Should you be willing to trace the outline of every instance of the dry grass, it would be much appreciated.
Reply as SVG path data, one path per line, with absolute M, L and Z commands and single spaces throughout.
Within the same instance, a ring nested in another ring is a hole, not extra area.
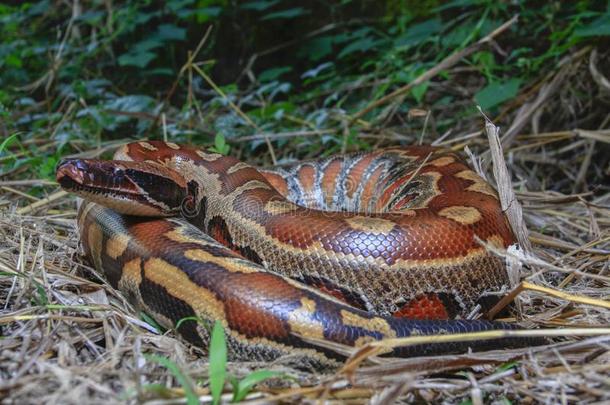
M 508 126 L 502 141 L 512 184 L 500 176 L 498 186 L 507 196 L 506 204 L 517 212 L 513 226 L 518 226 L 525 250 L 505 252 L 516 280 L 526 280 L 515 292 L 520 324 L 533 328 L 563 328 L 565 337 L 551 346 L 526 350 L 499 350 L 494 352 L 407 359 L 381 359 L 361 351 L 355 354 L 343 369 L 325 374 L 291 368 L 284 358 L 273 364 L 230 363 L 229 372 L 239 376 L 259 367 L 287 372 L 294 380 L 273 380 L 258 387 L 248 398 L 254 403 L 326 400 L 345 403 L 435 402 L 458 403 L 601 403 L 610 399 L 610 334 L 591 329 L 610 326 L 610 189 L 608 185 L 610 140 L 609 116 L 598 116 L 599 130 L 578 130 L 567 119 L 580 101 L 573 95 L 605 81 L 588 77 L 586 62 L 567 72 L 551 75 L 503 117 L 519 127 Z M 160 335 L 79 256 L 74 223 L 74 201 L 54 185 L 43 182 L 50 198 L 40 201 L 24 193 L 37 181 L 2 178 L 0 204 L 0 397 L 4 403 L 89 403 L 140 402 L 152 404 L 185 403 L 183 387 L 169 370 L 144 355 L 156 354 L 169 358 L 179 366 L 202 401 L 211 400 L 206 386 L 208 370 L 206 357 L 170 332 Z M 473 123 L 471 133 L 455 134 L 439 142 L 459 150 L 467 146 L 486 160 L 475 164 L 489 180 L 495 178 L 489 163 L 493 154 L 480 123 Z M 522 208 L 511 207 L 514 192 Z M 382 137 L 396 132 L 388 129 L 376 136 Z M 564 124 L 564 131 L 556 131 L 558 122 Z M 523 128 L 530 128 L 535 133 L 524 135 Z M 554 125 L 541 125 L 548 118 Z

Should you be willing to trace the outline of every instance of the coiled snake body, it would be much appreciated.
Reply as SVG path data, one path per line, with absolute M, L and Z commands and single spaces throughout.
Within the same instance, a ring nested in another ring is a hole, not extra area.
M 477 303 L 486 309 L 509 284 L 503 262 L 489 253 L 479 241 L 503 248 L 515 242 L 494 190 L 455 154 L 430 146 L 391 148 L 373 152 L 330 157 L 280 168 L 258 170 L 233 158 L 171 143 L 150 141 L 130 143 L 118 150 L 113 161 L 69 159 L 59 164 L 57 178 L 62 187 L 88 200 L 79 210 L 78 225 L 85 253 L 109 282 L 163 325 L 176 328 L 190 342 L 206 347 L 209 337 L 209 323 L 219 319 L 225 328 L 234 358 L 272 359 L 287 353 L 298 354 L 316 364 L 332 364 L 342 356 L 316 341 L 358 346 L 372 340 L 415 335 L 514 328 L 503 323 L 446 319 L 468 314 Z M 439 343 L 396 348 L 385 355 L 404 356 L 464 350 L 473 343 Z M 476 342 L 477 349 L 528 344 L 524 340 L 503 339 Z

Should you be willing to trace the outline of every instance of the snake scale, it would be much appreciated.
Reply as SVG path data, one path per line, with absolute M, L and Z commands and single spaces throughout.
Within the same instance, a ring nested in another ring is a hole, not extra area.
M 209 325 L 218 319 L 225 329 L 230 352 L 235 359 L 271 360 L 288 353 L 314 365 L 335 365 L 344 357 L 323 343 L 359 346 L 371 341 L 388 338 L 516 328 L 509 324 L 479 320 L 460 320 L 477 305 L 487 310 L 510 284 L 503 261 L 486 250 L 477 239 L 502 249 L 516 242 L 494 190 L 453 152 L 430 146 L 393 147 L 372 152 L 333 156 L 270 169 L 257 169 L 234 158 L 162 141 L 144 141 L 126 144 L 115 153 L 114 160 L 66 159 L 57 167 L 58 184 L 86 200 L 79 208 L 78 227 L 84 252 L 99 272 L 136 305 L 168 328 L 175 328 L 188 341 L 205 348 L 209 342 Z M 388 349 L 386 356 L 410 356 L 531 344 L 527 339 L 503 339 L 472 342 L 434 343 Z

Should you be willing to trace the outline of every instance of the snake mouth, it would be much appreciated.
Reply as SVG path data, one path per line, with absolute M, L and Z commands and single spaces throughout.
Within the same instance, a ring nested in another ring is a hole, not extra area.
M 186 196 L 184 182 L 171 171 L 158 165 L 147 162 L 119 161 L 106 161 L 94 159 L 65 159 L 58 165 L 56 173 L 56 180 L 64 190 L 74 193 L 87 200 L 98 203 L 125 214 L 145 216 L 171 216 L 180 211 Z
M 139 192 L 134 188 L 132 183 L 124 176 L 124 172 L 121 167 L 111 166 L 106 162 L 96 160 L 74 159 L 68 159 L 60 162 L 56 172 L 56 179 L 59 184 L 64 190 L 76 193 L 86 198 L 92 195 L 102 195 L 111 196 L 114 198 L 128 198 L 135 199 Z

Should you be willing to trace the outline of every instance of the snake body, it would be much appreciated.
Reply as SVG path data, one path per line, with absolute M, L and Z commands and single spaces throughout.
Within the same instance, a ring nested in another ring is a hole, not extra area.
M 85 254 L 113 286 L 166 327 L 175 327 L 185 339 L 204 348 L 209 340 L 209 322 L 222 321 L 234 358 L 268 360 L 290 353 L 319 365 L 333 364 L 343 356 L 324 343 L 360 346 L 372 340 L 408 336 L 515 328 L 499 322 L 447 319 L 470 312 L 477 303 L 487 309 L 508 286 L 508 277 L 502 261 L 488 252 L 480 241 L 503 249 L 515 242 L 494 190 L 454 153 L 428 146 L 391 148 L 373 152 L 335 156 L 262 171 L 233 158 L 171 143 L 152 141 L 129 143 L 116 152 L 114 161 L 70 159 L 60 164 L 56 176 L 62 187 L 87 199 L 78 212 L 78 226 Z M 477 349 L 529 344 L 528 340 L 501 339 L 462 343 L 438 343 L 388 349 L 385 355 L 406 356 L 458 351 L 477 345 Z

